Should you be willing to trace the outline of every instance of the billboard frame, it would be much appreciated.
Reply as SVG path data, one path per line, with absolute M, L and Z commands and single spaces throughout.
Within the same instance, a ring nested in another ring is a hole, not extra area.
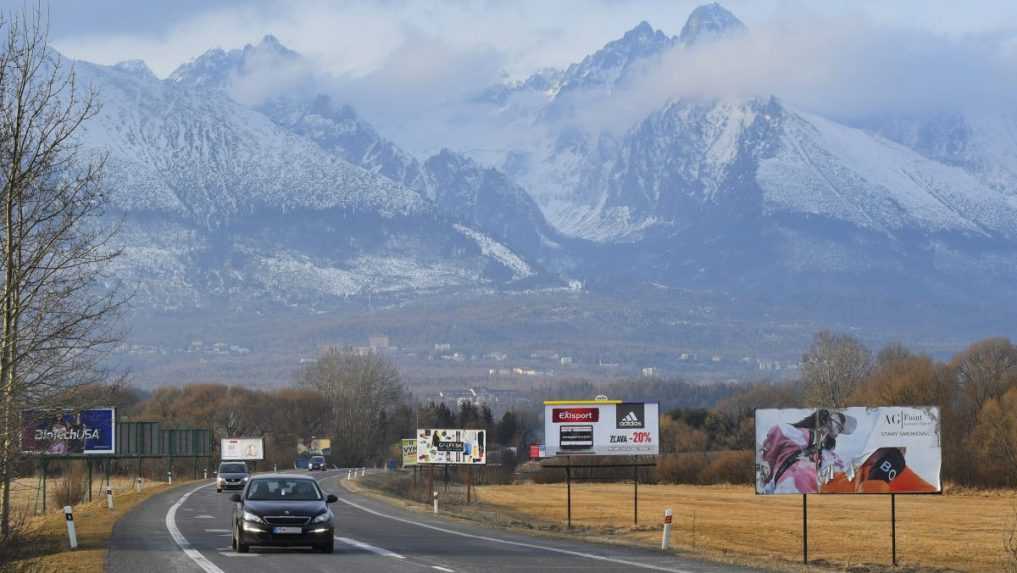
M 808 496 L 813 495 L 857 495 L 878 497 L 889 495 L 890 499 L 891 543 L 891 562 L 894 567 L 898 566 L 896 535 L 896 495 L 919 496 L 942 495 L 942 415 L 938 406 L 880 406 L 876 407 L 822 407 L 784 409 L 788 410 L 811 410 L 817 413 L 822 410 L 833 411 L 841 411 L 856 408 L 863 408 L 867 410 L 900 410 L 903 418 L 903 410 L 923 410 L 927 413 L 935 413 L 935 425 L 936 447 L 939 451 L 937 482 L 938 489 L 934 491 L 902 491 L 898 492 L 834 491 L 822 491 L 818 483 L 819 472 L 817 470 L 817 492 L 801 492 L 802 502 L 802 554 L 803 564 L 808 565 Z M 756 428 L 756 442 L 754 446 L 754 470 L 758 471 L 757 456 L 761 450 L 759 442 L 759 420 L 758 411 L 763 410 L 782 410 L 780 409 L 759 408 L 753 411 Z M 754 487 L 756 497 L 768 497 L 776 494 L 759 494 L 758 481 Z

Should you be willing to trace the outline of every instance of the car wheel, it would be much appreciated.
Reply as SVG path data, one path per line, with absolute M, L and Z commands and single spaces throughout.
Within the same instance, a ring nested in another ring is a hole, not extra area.
M 250 546 L 241 542 L 240 532 L 239 529 L 239 525 L 234 525 L 233 547 L 236 553 L 248 553 Z
M 315 548 L 321 553 L 330 554 L 334 553 L 334 539 Z
M 220 494 L 222 493 L 222 489 L 221 488 L 217 488 L 216 491 L 219 495 Z

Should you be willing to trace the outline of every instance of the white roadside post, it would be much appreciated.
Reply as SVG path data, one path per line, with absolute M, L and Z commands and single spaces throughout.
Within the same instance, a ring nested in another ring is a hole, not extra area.
M 278 469 L 277 464 L 273 464 L 273 472 L 278 472 Z
M 361 477 L 364 477 L 366 474 L 366 467 L 362 467 L 364 468 L 361 468 Z
M 433 512 L 434 514 L 438 514 L 438 491 L 434 491 L 433 494 Z
M 141 492 L 143 488 L 143 479 L 142 477 L 138 477 L 135 482 L 136 490 L 137 492 Z
M 107 506 L 111 511 L 114 507 L 113 500 L 112 488 L 107 484 L 106 490 L 106 494 Z
M 75 524 L 74 526 L 73 518 L 72 507 L 68 505 L 63 508 L 65 515 L 68 533 L 70 548 L 75 549 L 78 545 L 76 537 Z
M 661 546 L 661 550 L 665 550 L 668 549 L 672 527 L 672 515 L 673 517 L 672 509 L 668 508 L 665 512 L 664 517 L 664 523 Z
M 208 472 L 207 467 L 203 469 L 203 479 L 208 479 Z
M 347 479 L 348 481 L 352 479 L 352 470 L 348 470 L 347 477 Z
M 167 481 L 169 485 L 172 485 L 173 482 L 172 471 L 168 471 L 167 474 Z

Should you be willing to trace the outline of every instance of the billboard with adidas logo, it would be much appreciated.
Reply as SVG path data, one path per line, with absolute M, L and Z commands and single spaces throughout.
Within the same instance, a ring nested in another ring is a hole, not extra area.
M 602 399 L 581 401 L 545 401 L 545 439 L 547 456 L 566 455 L 657 455 L 659 451 L 659 416 L 657 403 L 629 402 Z

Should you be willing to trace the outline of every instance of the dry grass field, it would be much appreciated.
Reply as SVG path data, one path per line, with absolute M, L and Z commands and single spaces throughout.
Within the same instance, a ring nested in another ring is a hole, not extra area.
M 12 484 L 11 490 L 12 508 L 17 512 L 24 512 L 30 515 L 41 511 L 41 489 L 38 477 L 16 479 Z M 46 485 L 47 513 L 56 512 L 61 512 L 61 490 L 64 489 L 63 478 L 53 477 L 48 480 Z M 130 477 L 113 475 L 110 482 L 115 496 L 134 491 L 135 487 L 134 480 Z M 105 500 L 105 484 L 104 477 L 97 474 L 93 476 L 93 489 L 92 494 L 94 500 Z M 165 485 L 165 483 L 146 479 L 142 483 L 143 489 Z M 84 498 L 87 502 L 87 492 Z
M 664 509 L 674 509 L 673 546 L 680 550 L 752 561 L 785 562 L 790 565 L 801 560 L 802 526 L 802 501 L 800 496 L 756 497 L 749 486 L 720 486 L 639 485 L 639 527 L 633 527 L 632 484 L 573 484 L 573 526 L 587 528 L 592 535 L 606 534 L 642 544 L 659 547 Z M 897 557 L 902 566 L 982 572 L 1005 572 L 1004 530 L 1013 526 L 1017 492 L 963 492 L 955 490 L 936 496 L 897 496 Z M 889 496 L 809 496 L 809 558 L 842 566 L 889 565 L 891 557 Z M 566 509 L 565 484 L 490 486 L 479 487 L 479 501 L 488 508 L 532 522 L 564 524 Z
M 116 521 L 140 502 L 168 488 L 167 484 L 155 482 L 139 493 L 127 488 L 115 496 L 115 504 L 113 512 L 107 509 L 104 497 L 96 497 L 94 502 L 75 505 L 74 515 L 79 547 L 72 551 L 68 548 L 66 525 L 62 512 L 52 512 L 32 518 L 26 524 L 26 542 L 21 545 L 15 556 L 14 570 L 36 573 L 98 573 L 104 570 L 108 541 Z

